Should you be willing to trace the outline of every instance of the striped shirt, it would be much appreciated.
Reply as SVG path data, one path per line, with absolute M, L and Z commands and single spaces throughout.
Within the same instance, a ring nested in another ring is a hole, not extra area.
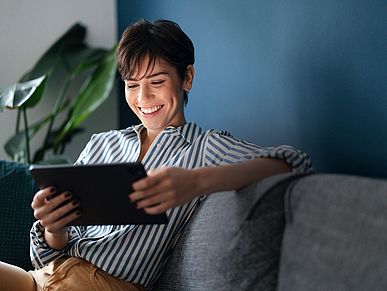
M 115 277 L 151 288 L 158 279 L 172 249 L 193 212 L 200 202 L 201 198 L 195 198 L 190 203 L 166 211 L 170 222 L 164 225 L 119 225 L 79 227 L 73 226 L 69 227 L 69 242 L 65 249 L 61 251 L 54 250 L 48 247 L 43 237 L 43 229 L 39 223 L 35 222 L 31 230 L 31 246 L 30 250 L 32 262 L 36 268 L 40 268 L 64 254 L 85 259 Z M 232 164 L 260 157 L 267 157 L 283 159 L 292 166 L 294 172 L 307 172 L 312 170 L 310 159 L 305 153 L 289 146 L 267 147 L 261 147 L 249 142 L 238 140 L 225 131 L 210 130 L 204 131 L 194 123 L 187 123 L 179 127 L 168 127 L 158 135 L 148 150 L 142 161 L 146 170 L 169 166 L 191 168 Z M 137 125 L 123 130 L 115 130 L 93 135 L 78 159 L 77 164 L 111 163 L 134 162 L 138 160 L 141 145 L 140 136 L 143 125 Z

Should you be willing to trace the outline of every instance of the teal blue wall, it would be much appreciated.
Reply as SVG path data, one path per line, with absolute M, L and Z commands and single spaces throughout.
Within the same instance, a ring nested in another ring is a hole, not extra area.
M 284 1 L 272 0 L 217 1 L 205 0 L 188 1 L 176 0 L 136 0 L 118 0 L 119 36 L 127 25 L 142 17 L 151 20 L 166 18 L 176 21 L 193 40 L 196 50 L 196 77 L 187 108 L 187 119 L 196 121 L 205 128 L 227 129 L 235 136 L 263 145 L 291 144 L 308 152 L 312 158 L 317 171 L 347 173 L 381 177 L 387 176 L 387 0 L 327 0 L 323 1 L 309 0 Z M 126 126 L 132 122 L 126 109 L 122 109 L 121 126 Z

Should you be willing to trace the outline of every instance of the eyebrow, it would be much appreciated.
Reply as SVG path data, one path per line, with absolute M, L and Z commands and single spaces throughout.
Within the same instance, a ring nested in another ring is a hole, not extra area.
M 147 79 L 148 79 L 161 75 L 168 75 L 168 73 L 166 72 L 160 71 L 162 72 L 158 72 L 144 77 Z M 129 78 L 128 81 L 140 81 L 138 80 L 133 78 Z

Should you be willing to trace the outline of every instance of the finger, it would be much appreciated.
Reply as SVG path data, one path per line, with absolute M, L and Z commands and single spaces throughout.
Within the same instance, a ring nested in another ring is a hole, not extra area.
M 66 191 L 58 195 L 53 198 L 48 199 L 48 201 L 46 198 L 46 209 L 50 212 L 57 207 L 67 201 L 73 198 L 72 192 Z
M 55 194 L 56 190 L 54 187 L 48 187 L 40 190 L 34 195 L 33 200 L 31 204 L 31 207 L 34 209 L 41 206 L 45 204 L 46 199 L 54 194 Z
M 65 192 L 51 199 L 47 199 L 48 197 L 45 198 L 45 200 L 44 204 L 39 207 L 33 207 L 34 211 L 34 216 L 35 218 L 40 220 L 48 215 L 61 204 L 71 199 L 72 197 L 71 193 L 67 192 Z
M 151 187 L 155 185 L 161 181 L 163 179 L 164 175 L 161 171 L 154 171 L 152 172 L 148 172 L 149 174 L 148 176 L 137 181 L 132 184 L 132 188 L 136 191 L 143 190 Z
M 134 192 L 129 195 L 129 200 L 132 202 L 136 202 L 140 200 L 145 199 L 157 194 L 158 193 L 163 192 L 161 188 L 159 187 L 155 187 L 145 191 L 138 191 Z
M 147 188 L 151 187 L 157 183 L 158 182 L 158 178 L 156 177 L 152 177 L 148 176 L 146 177 L 141 179 L 132 184 L 132 188 L 136 191 L 143 190 Z
M 61 219 L 63 217 L 70 212 L 74 210 L 79 207 L 79 200 L 73 200 L 71 201 L 70 201 L 64 205 L 58 208 L 51 212 L 50 213 L 47 217 L 48 220 L 54 222 Z
M 42 225 L 45 227 L 49 226 L 55 223 L 60 220 L 64 217 L 69 213 L 79 207 L 79 201 L 77 200 L 73 200 L 71 201 L 70 201 L 64 205 L 58 208 L 46 215 L 42 218 L 40 220 Z
M 69 213 L 69 214 L 54 222 L 46 227 L 44 228 L 49 232 L 50 232 L 54 233 L 62 230 L 66 227 L 74 220 L 82 215 L 82 211 L 80 210 Z
M 164 203 L 163 203 L 156 205 L 150 207 L 144 208 L 144 210 L 147 214 L 151 214 L 152 215 L 164 213 L 169 209 L 175 207 L 172 203 L 166 202 Z
M 158 204 L 162 203 L 164 201 L 168 201 L 169 199 L 168 194 L 164 193 L 156 195 L 154 195 L 139 201 L 136 204 L 137 209 L 149 207 Z
M 140 200 L 145 199 L 154 195 L 168 191 L 170 191 L 173 186 L 170 180 L 162 180 L 157 184 L 153 185 L 153 187 L 147 188 L 148 189 L 136 191 L 130 194 L 129 195 L 129 200 L 133 202 L 139 201 Z

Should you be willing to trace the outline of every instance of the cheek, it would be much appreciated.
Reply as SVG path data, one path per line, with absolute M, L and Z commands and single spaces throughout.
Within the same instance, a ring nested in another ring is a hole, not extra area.
M 133 103 L 133 96 L 130 95 L 132 94 L 129 94 L 128 90 L 125 90 L 125 97 L 126 101 L 128 104 L 129 105 Z
M 133 110 L 135 109 L 135 101 L 133 97 L 134 96 L 129 95 L 126 91 L 125 94 L 125 98 L 127 103 L 129 107 Z
M 179 83 L 174 86 L 169 88 L 169 91 L 167 95 L 169 98 L 171 102 L 175 103 L 179 103 L 183 100 L 184 92 Z

